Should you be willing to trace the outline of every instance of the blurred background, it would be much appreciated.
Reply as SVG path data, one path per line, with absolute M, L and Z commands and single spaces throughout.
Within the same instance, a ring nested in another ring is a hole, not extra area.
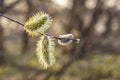
M 43 11 L 50 14 L 49 15 L 53 18 L 53 23 L 51 27 L 48 31 L 47 33 L 57 36 L 63 34 L 72 33 L 76 37 L 81 39 L 80 43 L 79 44 L 75 43 L 69 44 L 71 45 L 63 46 L 59 45 L 56 40 L 56 60 L 57 60 L 56 64 L 49 69 L 48 70 L 44 70 L 40 68 L 40 64 L 37 60 L 35 52 L 36 45 L 36 41 L 40 39 L 39 37 L 29 37 L 24 31 L 22 26 L 2 17 L 0 17 L 0 80 L 120 80 L 120 0 L 0 0 L 0 13 L 5 15 L 22 23 L 23 23 L 31 16 L 35 13 L 41 11 Z

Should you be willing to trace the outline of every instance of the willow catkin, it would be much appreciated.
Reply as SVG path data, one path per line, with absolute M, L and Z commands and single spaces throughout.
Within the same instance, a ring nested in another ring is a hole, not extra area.
M 51 17 L 47 14 L 43 12 L 38 12 L 38 13 L 31 17 L 26 21 L 24 25 L 24 29 L 28 34 L 32 36 L 36 36 L 43 35 L 47 29 L 51 26 L 52 22 L 52 21 Z
M 40 41 L 37 42 L 37 47 L 36 52 L 39 62 L 42 67 L 42 68 L 46 69 L 54 64 L 56 60 L 55 57 L 55 46 L 54 39 L 50 36 L 44 36 L 46 35 L 42 36 Z
M 67 34 L 63 35 L 59 35 L 59 38 L 62 38 L 58 40 L 58 42 L 59 44 L 64 46 L 69 44 L 73 42 L 74 36 L 71 34 Z

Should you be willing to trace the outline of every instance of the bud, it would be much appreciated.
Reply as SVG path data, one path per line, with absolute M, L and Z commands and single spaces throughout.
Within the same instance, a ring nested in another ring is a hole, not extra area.
M 58 42 L 59 44 L 64 46 L 69 44 L 73 42 L 74 38 L 75 37 L 71 34 L 68 34 L 64 35 L 59 35 L 60 40 L 59 38 Z

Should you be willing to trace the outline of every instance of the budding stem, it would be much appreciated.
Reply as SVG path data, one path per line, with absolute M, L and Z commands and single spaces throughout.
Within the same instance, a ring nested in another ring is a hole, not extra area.
M 24 26 L 24 24 L 17 21 L 8 17 L 3 14 L 0 14 L 0 16 L 1 16 L 5 18 L 14 22 L 22 26 Z M 58 40 L 64 39 L 62 38 L 48 34 L 44 34 L 47 36 L 50 36 L 56 39 L 60 39 Z M 78 42 L 81 40 L 79 39 L 74 39 L 76 38 L 72 39 L 74 38 L 69 38 L 69 40 L 72 40 Z M 42 33 L 42 35 L 43 35 L 43 34 Z

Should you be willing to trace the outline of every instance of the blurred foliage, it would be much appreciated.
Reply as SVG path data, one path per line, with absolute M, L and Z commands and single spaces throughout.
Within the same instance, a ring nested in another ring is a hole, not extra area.
M 59 79 L 60 80 L 119 80 L 120 78 L 120 65 L 119 60 L 120 62 L 120 56 L 108 55 L 107 54 L 103 55 L 97 54 L 95 54 L 91 56 L 89 54 L 86 58 L 76 61 L 78 62 L 73 63 Z M 12 56 L 14 55 L 9 55 L 9 60 L 13 61 L 13 63 L 17 64 L 15 65 L 21 66 L 21 68 L 21 69 L 20 68 L 20 67 L 14 67 L 13 64 L 11 64 L 4 66 L 0 67 L 0 75 L 1 73 L 0 78 L 2 80 L 6 80 L 9 76 L 9 80 L 23 80 L 22 78 L 20 79 L 20 76 L 24 75 L 21 71 L 22 68 L 23 70 L 25 66 L 27 68 L 29 69 L 27 70 L 30 70 L 30 73 L 26 73 L 31 77 L 28 78 L 31 78 L 36 73 L 35 70 L 36 69 L 40 70 L 40 66 L 38 65 L 39 63 L 37 61 L 36 57 L 33 55 L 26 54 L 28 55 L 24 55 L 24 58 L 22 55 Z M 54 72 L 54 71 L 59 70 L 60 64 L 66 64 L 62 62 L 61 58 L 56 59 L 58 60 L 58 64 L 54 65 L 54 68 L 51 69 L 46 71 L 45 72 L 45 73 Z M 56 79 L 56 75 L 55 77 L 54 75 L 49 79 L 52 80 Z M 66 58 L 69 58 L 67 55 Z M 44 72 L 41 74 L 47 75 L 43 73 Z M 32 67 L 33 70 L 31 70 Z M 65 58 L 64 56 L 63 58 Z M 38 78 L 37 80 L 39 80 Z M 58 56 L 59 58 L 59 55 Z M 17 61 L 14 61 L 15 60 Z M 23 71 L 24 73 L 24 70 Z

